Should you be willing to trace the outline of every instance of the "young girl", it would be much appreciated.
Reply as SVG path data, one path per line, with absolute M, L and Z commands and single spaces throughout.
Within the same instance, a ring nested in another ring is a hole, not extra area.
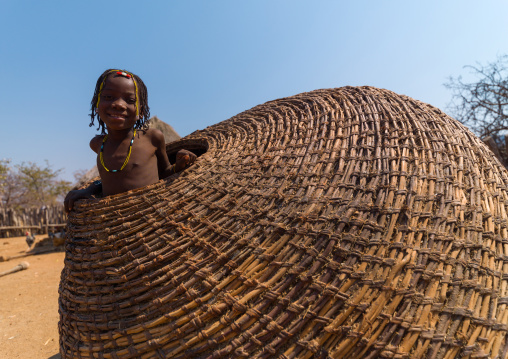
M 139 77 L 124 70 L 109 69 L 105 71 L 98 79 L 91 105 L 91 127 L 96 117 L 103 134 L 94 137 L 90 142 L 91 149 L 97 153 L 97 164 L 101 181 L 96 181 L 86 189 L 70 191 L 64 201 L 65 210 L 69 212 L 73 207 L 74 201 L 84 198 L 89 198 L 101 192 L 105 196 L 111 195 L 150 185 L 170 175 L 181 171 L 189 166 L 195 161 L 196 157 L 192 152 L 181 150 L 177 153 L 175 165 L 171 165 L 167 156 L 163 134 L 158 130 L 148 128 L 147 121 L 150 115 L 147 99 L 147 90 L 145 85 Z

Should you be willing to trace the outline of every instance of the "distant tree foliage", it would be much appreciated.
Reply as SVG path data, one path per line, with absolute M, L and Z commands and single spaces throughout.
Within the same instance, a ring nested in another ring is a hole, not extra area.
M 508 140 L 507 136 L 508 132 L 508 55 L 503 55 L 498 57 L 496 61 L 484 65 L 466 66 L 476 78 L 476 81 L 466 82 L 460 76 L 456 78 L 450 77 L 449 82 L 444 85 L 454 93 L 449 107 L 452 116 L 467 126 L 488 144 L 504 165 L 508 166 Z
M 1 205 L 5 207 L 17 208 L 28 207 L 39 207 L 45 205 L 52 205 L 62 201 L 63 196 L 71 189 L 71 182 L 57 179 L 62 170 L 53 170 L 46 160 L 44 167 L 32 162 L 24 162 L 19 165 L 11 166 L 9 160 L 4 160 L 0 162 L 0 193 Z

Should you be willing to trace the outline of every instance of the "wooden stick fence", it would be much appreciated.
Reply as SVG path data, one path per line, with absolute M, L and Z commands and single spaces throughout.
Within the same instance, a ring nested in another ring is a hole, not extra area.
M 33 234 L 39 234 L 48 233 L 52 229 L 62 228 L 65 227 L 66 221 L 66 215 L 63 206 L 59 205 L 54 206 L 47 206 L 39 208 L 24 208 L 20 210 L 9 208 L 0 208 L 0 237 L 5 237 L 22 236 L 26 230 L 30 230 Z
M 22 230 L 27 229 L 36 229 L 42 231 L 48 227 L 51 228 L 62 228 L 66 226 L 66 223 L 60 223 L 58 224 L 50 224 L 39 226 L 10 226 L 0 227 L 0 231 L 14 230 L 18 229 Z

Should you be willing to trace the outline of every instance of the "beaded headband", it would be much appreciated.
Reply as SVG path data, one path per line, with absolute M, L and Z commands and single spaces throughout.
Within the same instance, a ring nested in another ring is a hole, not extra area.
M 136 116 L 140 117 L 139 116 L 139 104 L 138 89 L 136 80 L 134 78 L 133 74 L 125 71 L 116 69 L 117 70 L 110 70 L 104 77 L 99 89 L 97 100 L 96 108 L 98 109 L 100 101 L 100 97 L 105 81 L 109 74 L 114 73 L 121 76 L 128 78 L 132 78 L 133 81 L 135 86 L 135 94 L 136 100 L 135 104 L 136 108 Z

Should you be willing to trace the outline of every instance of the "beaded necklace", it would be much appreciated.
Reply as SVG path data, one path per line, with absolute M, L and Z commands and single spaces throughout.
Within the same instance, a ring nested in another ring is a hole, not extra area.
M 107 139 L 108 135 L 105 135 L 103 139 L 100 151 L 100 161 L 103 167 L 107 172 L 111 172 L 113 173 L 122 171 L 125 167 L 129 161 L 132 150 L 132 147 L 136 132 L 136 130 L 134 130 L 132 139 L 131 139 L 127 156 L 123 164 L 119 170 L 110 170 L 106 167 L 104 163 L 103 156 L 104 145 Z

